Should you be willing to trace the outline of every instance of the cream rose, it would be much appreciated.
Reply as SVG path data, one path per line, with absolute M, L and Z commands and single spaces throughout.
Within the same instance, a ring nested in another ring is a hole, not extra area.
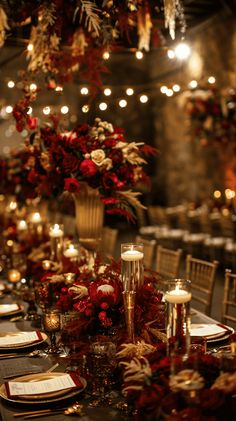
M 91 159 L 96 165 L 101 166 L 105 158 L 105 153 L 102 149 L 98 149 L 91 152 Z

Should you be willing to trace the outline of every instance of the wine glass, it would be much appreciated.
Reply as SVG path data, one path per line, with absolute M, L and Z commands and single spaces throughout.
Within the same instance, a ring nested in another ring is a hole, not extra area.
M 111 376 L 116 364 L 115 357 L 116 351 L 116 347 L 114 343 L 110 341 L 106 341 L 102 342 L 95 342 L 91 343 L 89 352 L 87 356 L 87 362 L 88 370 L 93 382 L 94 389 L 93 394 L 98 397 L 92 401 L 89 406 L 93 407 L 102 406 L 107 406 L 111 405 L 111 401 L 107 395 L 106 390 L 111 384 Z

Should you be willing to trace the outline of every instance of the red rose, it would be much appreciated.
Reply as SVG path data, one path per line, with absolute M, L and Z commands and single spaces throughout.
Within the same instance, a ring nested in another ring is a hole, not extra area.
M 80 191 L 80 184 L 78 180 L 74 178 L 66 178 L 64 181 L 64 186 L 65 190 L 66 190 L 72 193 L 76 193 Z
M 38 122 L 38 118 L 36 117 L 29 117 L 27 120 L 27 125 L 30 130 L 33 130 L 37 128 Z
M 113 173 L 107 172 L 103 174 L 102 180 L 104 188 L 110 190 L 110 189 L 115 190 L 119 190 L 123 188 L 125 184 L 125 182 L 122 182 L 120 181 L 115 173 Z
M 79 168 L 84 177 L 90 177 L 94 176 L 97 172 L 97 168 L 96 165 L 93 161 L 89 159 L 85 159 L 80 165 L 80 167 Z

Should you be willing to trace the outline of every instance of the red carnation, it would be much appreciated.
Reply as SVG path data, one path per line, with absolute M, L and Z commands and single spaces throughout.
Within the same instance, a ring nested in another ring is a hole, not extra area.
M 89 159 L 85 159 L 80 165 L 80 167 L 79 168 L 84 177 L 90 177 L 94 176 L 97 172 L 97 168 L 96 165 L 93 161 Z
M 64 181 L 64 186 L 65 190 L 66 190 L 72 193 L 76 193 L 80 191 L 80 184 L 78 180 L 74 178 L 66 178 Z

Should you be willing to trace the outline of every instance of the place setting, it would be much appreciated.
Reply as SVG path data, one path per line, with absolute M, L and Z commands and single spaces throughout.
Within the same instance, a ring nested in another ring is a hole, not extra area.
M 0 318 L 2 318 L 14 316 L 21 314 L 24 310 L 24 306 L 16 303 L 11 303 L 9 304 L 0 304 Z

